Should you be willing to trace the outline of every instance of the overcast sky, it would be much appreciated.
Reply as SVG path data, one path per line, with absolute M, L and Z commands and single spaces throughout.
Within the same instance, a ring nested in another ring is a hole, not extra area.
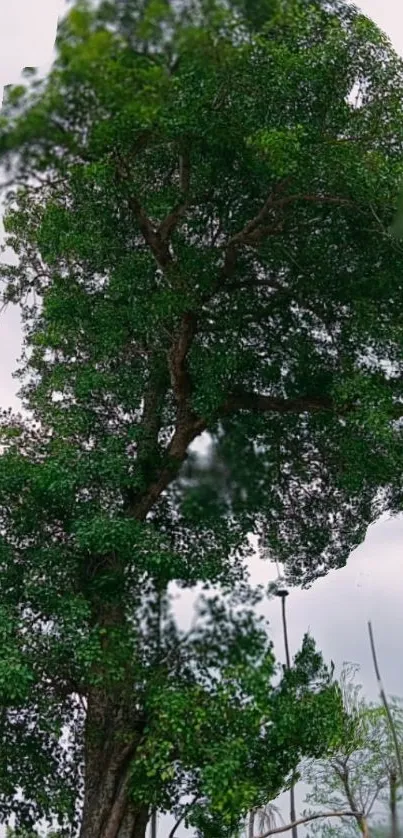
M 308 591 L 293 591 L 288 600 L 290 644 L 293 651 L 297 648 L 305 631 L 309 628 L 327 659 L 332 659 L 338 668 L 346 659 L 361 665 L 361 680 L 369 697 L 375 697 L 376 692 L 367 639 L 367 620 L 373 621 L 385 686 L 388 692 L 403 695 L 403 521 L 387 520 L 372 527 L 363 545 L 352 554 L 346 568 L 332 573 L 318 582 Z M 63 0 L 0 0 L 0 86 L 17 81 L 23 66 L 45 66 L 51 61 L 57 17 L 67 7 Z M 16 385 L 11 376 L 20 351 L 21 337 L 17 311 L 9 310 L 0 317 L 0 407 L 16 406 Z M 385 30 L 399 52 L 403 55 L 403 5 L 400 0 L 361 0 L 360 7 Z M 279 604 L 277 601 L 266 606 L 279 656 L 282 652 Z M 253 577 L 260 582 L 268 580 L 273 574 L 272 568 L 257 561 L 253 567 Z M 178 606 L 182 616 L 186 617 L 187 603 L 183 602 Z

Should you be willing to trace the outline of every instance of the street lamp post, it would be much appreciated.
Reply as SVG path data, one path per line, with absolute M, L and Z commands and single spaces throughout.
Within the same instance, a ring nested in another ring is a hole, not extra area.
M 278 587 L 275 593 L 281 600 L 282 616 L 283 632 L 284 644 L 285 648 L 286 666 L 288 670 L 291 668 L 291 663 L 289 650 L 288 637 L 286 614 L 286 599 L 289 594 L 287 589 Z M 292 785 L 290 791 L 290 821 L 294 824 L 296 820 L 295 795 L 294 785 Z M 296 826 L 293 826 L 291 831 L 292 835 L 292 838 L 298 838 L 298 831 Z

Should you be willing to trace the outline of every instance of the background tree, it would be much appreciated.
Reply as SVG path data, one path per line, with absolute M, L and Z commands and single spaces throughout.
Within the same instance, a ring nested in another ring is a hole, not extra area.
M 166 612 L 169 585 L 218 585 L 242 599 L 249 533 L 264 533 L 293 581 L 306 583 L 341 563 L 380 511 L 401 504 L 402 323 L 401 250 L 388 231 L 396 208 L 402 146 L 403 66 L 380 31 L 351 7 L 298 3 L 276 7 L 262 26 L 236 3 L 130 4 L 74 5 L 59 29 L 56 60 L 49 77 L 9 89 L 0 127 L 0 153 L 9 178 L 5 227 L 18 264 L 2 267 L 5 300 L 21 303 L 25 326 L 25 356 L 21 365 L 21 392 L 29 419 L 4 415 L 0 463 L 2 687 L 1 812 L 17 812 L 20 826 L 54 813 L 73 821 L 83 789 L 82 838 L 142 838 L 151 807 L 174 808 L 184 783 L 197 790 L 191 818 L 205 834 L 217 835 L 281 788 L 302 755 L 323 750 L 333 736 L 338 702 L 313 648 L 305 646 L 299 664 L 273 688 L 265 644 L 247 612 L 234 618 L 214 605 L 201 635 L 185 642 Z M 186 460 L 189 447 L 204 431 L 211 436 L 211 459 L 220 477 L 218 486 Z M 261 729 L 261 707 L 268 709 L 268 730 Z
M 320 808 L 324 806 L 335 811 L 348 807 L 357 814 L 355 818 L 342 819 L 335 825 L 321 822 L 310 827 L 310 834 L 327 836 L 338 835 L 375 835 L 380 821 L 388 819 L 389 823 L 387 830 L 389 835 L 395 838 L 399 835 L 398 808 L 400 785 L 399 768 L 387 716 L 383 706 L 367 703 L 360 695 L 360 687 L 344 677 L 344 701 L 346 712 L 346 728 L 339 748 L 327 759 L 309 764 L 305 777 L 312 787 L 306 799 L 309 804 Z M 401 699 L 390 699 L 390 707 L 398 739 L 403 749 L 403 704 Z

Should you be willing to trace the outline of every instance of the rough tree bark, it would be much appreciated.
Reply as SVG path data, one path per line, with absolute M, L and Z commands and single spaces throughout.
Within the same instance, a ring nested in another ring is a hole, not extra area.
M 147 806 L 137 806 L 132 803 L 128 791 L 130 776 L 130 767 L 141 737 L 140 725 L 133 734 L 133 721 L 129 702 L 125 696 L 124 702 L 97 688 L 91 691 L 88 697 L 85 740 L 85 789 L 80 838 L 144 838 L 149 817 L 149 810 Z M 127 742 L 124 737 L 131 721 L 132 739 Z

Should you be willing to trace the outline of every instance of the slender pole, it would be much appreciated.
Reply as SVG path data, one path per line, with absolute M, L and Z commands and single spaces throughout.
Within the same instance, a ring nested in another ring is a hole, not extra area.
M 281 599 L 282 615 L 283 633 L 285 650 L 286 664 L 287 670 L 291 669 L 291 662 L 289 650 L 288 635 L 286 613 L 286 598 L 289 592 L 284 589 L 279 589 L 277 594 Z M 292 838 L 298 838 L 298 830 L 296 824 L 295 791 L 293 783 L 290 789 L 290 821 L 293 825 L 291 830 Z M 292 783 L 294 779 L 294 774 L 292 777 Z
M 151 816 L 151 821 L 150 838 L 157 838 L 157 813 L 156 809 L 153 809 Z
M 374 635 L 371 622 L 368 622 L 368 628 L 371 651 L 375 674 L 377 680 L 380 696 L 386 715 L 393 742 L 399 774 L 399 778 L 395 778 L 395 787 L 393 788 L 391 783 L 390 792 L 391 792 L 390 803 L 392 823 L 392 832 L 393 838 L 397 838 L 400 833 L 397 819 L 396 802 L 395 794 L 396 796 L 397 779 L 403 784 L 403 763 L 400 745 L 397 734 L 392 714 L 384 688 L 380 673 L 377 657 L 375 645 Z
M 285 592 L 281 591 L 279 595 L 281 596 L 282 615 L 283 631 L 286 661 L 287 669 L 289 670 L 291 669 L 291 665 L 289 649 L 288 636 L 286 614 L 286 596 L 289 595 Z

